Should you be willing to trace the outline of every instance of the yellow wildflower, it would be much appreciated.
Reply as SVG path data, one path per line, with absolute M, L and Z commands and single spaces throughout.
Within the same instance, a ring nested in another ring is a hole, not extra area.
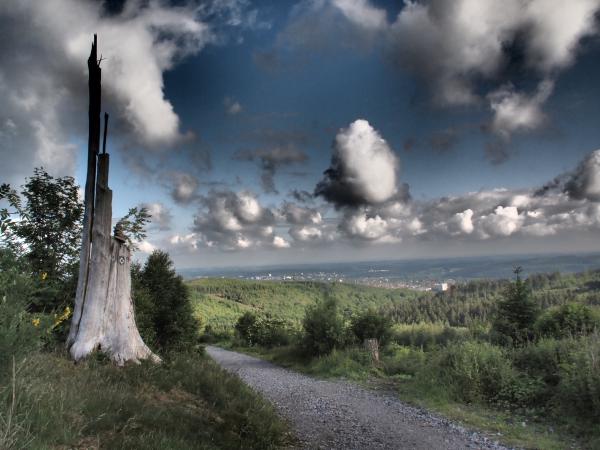
M 36 318 L 32 320 L 32 323 L 34 327 L 39 327 L 40 323 L 40 319 L 38 318 Z
M 54 323 L 52 327 L 53 329 L 60 325 L 60 324 L 66 320 L 71 316 L 72 312 L 69 306 L 67 306 L 64 311 L 60 316 L 57 316 L 57 314 L 54 315 L 55 319 L 54 318 Z
M 48 275 L 47 272 L 42 272 L 41 277 L 42 280 L 45 280 L 46 279 Z

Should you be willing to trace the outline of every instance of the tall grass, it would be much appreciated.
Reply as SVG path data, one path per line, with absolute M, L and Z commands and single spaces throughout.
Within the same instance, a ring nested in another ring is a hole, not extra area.
M 57 354 L 33 353 L 13 374 L 11 387 L 2 391 L 0 399 L 3 406 L 0 448 L 14 449 L 25 448 L 45 449 L 54 448 L 167 449 L 241 449 L 268 449 L 281 447 L 290 441 L 286 424 L 279 419 L 270 405 L 236 378 L 226 373 L 207 357 L 195 354 L 176 354 L 159 366 L 148 363 L 117 368 L 99 358 L 76 365 Z

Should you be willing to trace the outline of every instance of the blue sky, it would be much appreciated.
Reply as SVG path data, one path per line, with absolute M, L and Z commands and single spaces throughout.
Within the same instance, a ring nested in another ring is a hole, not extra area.
M 52 0 L 46 3 L 9 1 L 0 8 L 0 23 L 5 44 L 0 44 L 0 93 L 10 100 L 0 107 L 0 151 L 5 162 L 0 177 L 18 185 L 39 164 L 58 175 L 71 174 L 84 184 L 86 129 L 85 61 L 94 30 L 103 56 L 104 108 L 110 113 L 109 146 L 115 218 L 141 203 L 156 216 L 138 256 L 160 247 L 170 252 L 179 267 L 262 264 L 520 252 L 600 250 L 600 152 L 600 84 L 599 1 L 510 0 L 502 7 L 490 0 L 430 1 L 321 0 L 269 1 L 229 0 L 160 2 Z M 12 46 L 5 43 L 25 29 L 29 37 Z M 35 18 L 47 18 L 41 28 Z

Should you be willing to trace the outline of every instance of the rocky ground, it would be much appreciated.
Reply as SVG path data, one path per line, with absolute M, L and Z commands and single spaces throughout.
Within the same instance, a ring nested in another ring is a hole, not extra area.
M 503 450 L 507 448 L 479 433 L 475 433 L 426 411 L 404 404 L 391 394 L 370 391 L 350 382 L 319 380 L 272 364 L 264 360 L 212 346 L 207 346 L 207 353 L 228 371 L 235 373 L 246 383 L 269 399 L 292 425 L 304 449 L 453 449 L 484 449 Z

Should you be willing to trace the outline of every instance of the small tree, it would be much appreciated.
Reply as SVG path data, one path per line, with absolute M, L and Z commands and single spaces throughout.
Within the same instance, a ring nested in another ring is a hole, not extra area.
M 78 197 L 78 188 L 72 177 L 55 178 L 50 175 L 42 168 L 36 168 L 32 177 L 28 180 L 23 189 L 22 194 L 26 201 L 23 211 L 25 219 L 16 226 L 16 233 L 26 244 L 26 257 L 29 261 L 34 272 L 38 274 L 46 273 L 48 277 L 64 278 L 71 276 L 79 254 L 81 231 L 81 221 L 83 213 L 83 206 Z
M 532 298 L 525 282 L 521 279 L 520 274 L 523 268 L 517 267 L 514 271 L 516 277 L 515 282 L 510 284 L 507 289 L 503 300 L 499 302 L 497 312 L 492 325 L 492 335 L 497 342 L 504 345 L 520 346 L 534 339 L 534 324 L 539 314 L 539 310 Z
M 42 168 L 36 168 L 32 177 L 29 178 L 21 193 L 25 201 L 7 184 L 0 186 L 0 200 L 4 199 L 9 206 L 0 210 L 0 225 L 3 246 L 23 255 L 35 282 L 35 291 L 28 306 L 29 310 L 55 310 L 70 304 L 75 291 L 75 277 L 80 242 L 83 207 L 78 197 L 78 188 L 72 177 L 54 178 Z
M 372 310 L 369 310 L 359 315 L 355 316 L 352 320 L 351 325 L 351 329 L 354 335 L 361 343 L 368 339 L 377 339 L 378 343 L 382 346 L 386 344 L 391 334 L 391 328 L 392 324 L 390 319 Z
M 307 308 L 305 316 L 303 320 L 304 338 L 303 344 L 305 351 L 311 355 L 321 355 L 330 353 L 335 348 L 339 348 L 345 346 L 345 328 L 343 319 L 338 311 L 337 301 L 332 297 L 327 297 L 314 306 Z
M 156 249 L 148 258 L 141 273 L 141 281 L 151 299 L 151 310 L 141 314 L 151 315 L 155 336 L 155 341 L 158 347 L 164 351 L 188 349 L 197 341 L 199 326 L 191 304 L 188 290 L 181 277 L 176 274 L 173 268 L 173 263 L 167 253 Z

